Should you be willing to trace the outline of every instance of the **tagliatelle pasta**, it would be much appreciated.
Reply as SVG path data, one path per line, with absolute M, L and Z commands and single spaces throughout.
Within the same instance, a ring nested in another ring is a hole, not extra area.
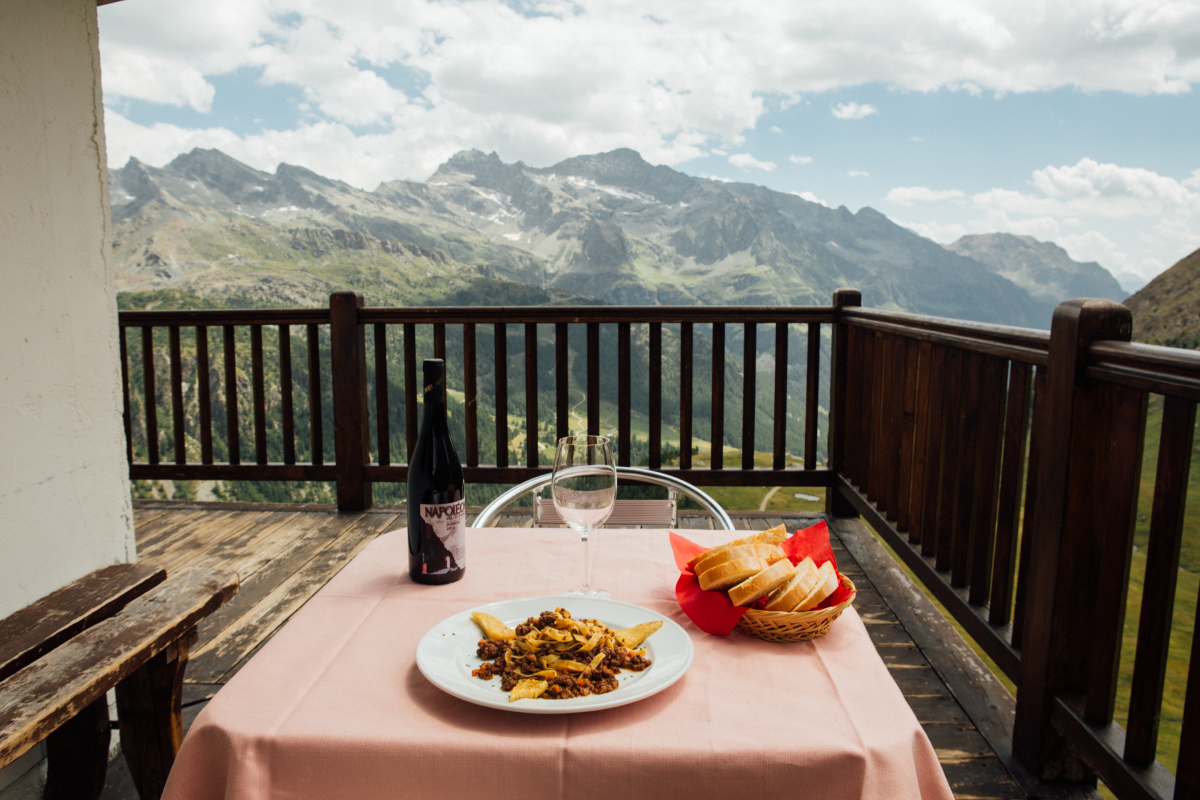
M 596 620 L 575 620 L 566 609 L 559 608 L 530 618 L 515 629 L 513 636 L 480 640 L 476 654 L 487 662 L 471 674 L 487 681 L 498 675 L 502 678 L 501 689 L 510 692 L 510 701 L 525 697 L 560 699 L 606 693 L 618 689 L 617 673 L 622 669 L 640 671 L 651 665 L 643 650 L 633 650 L 621 644 L 622 632 L 615 632 Z M 489 620 L 475 619 L 490 636 L 496 628 Z

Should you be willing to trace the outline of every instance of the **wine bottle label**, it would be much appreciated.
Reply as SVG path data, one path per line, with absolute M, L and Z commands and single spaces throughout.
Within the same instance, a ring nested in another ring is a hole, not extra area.
M 423 573 L 434 575 L 465 569 L 466 529 L 465 500 L 446 504 L 420 504 L 420 516 L 422 523 L 421 552 Z

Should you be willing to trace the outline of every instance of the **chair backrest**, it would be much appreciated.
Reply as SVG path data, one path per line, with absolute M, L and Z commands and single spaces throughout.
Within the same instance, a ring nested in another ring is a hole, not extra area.
M 617 500 L 610 515 L 604 525 L 611 527 L 645 526 L 659 528 L 676 526 L 677 518 L 677 502 L 675 492 L 668 490 L 670 496 L 664 500 Z M 550 497 L 536 496 L 534 510 L 535 526 L 564 524 L 562 518 Z
M 676 523 L 677 495 L 681 494 L 695 501 L 706 512 L 714 516 L 714 524 L 718 529 L 735 530 L 732 520 L 720 505 L 706 493 L 688 482 L 666 474 L 640 468 L 617 466 L 618 482 L 624 480 L 661 486 L 668 489 L 668 500 L 619 500 L 606 524 L 614 527 L 622 525 L 642 525 L 658 527 L 674 527 Z M 551 500 L 539 496 L 551 482 L 551 474 L 545 474 L 531 479 L 506 491 L 483 509 L 471 526 L 477 528 L 488 527 L 494 518 L 513 501 L 531 492 L 535 493 L 535 524 L 562 524 Z

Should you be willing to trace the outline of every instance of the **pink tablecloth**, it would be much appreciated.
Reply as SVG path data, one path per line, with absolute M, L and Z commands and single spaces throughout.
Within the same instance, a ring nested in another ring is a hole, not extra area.
M 417 586 L 407 578 L 406 539 L 402 530 L 376 539 L 319 593 L 226 685 L 200 714 L 183 744 L 166 789 L 167 800 L 290 798 L 321 799 L 522 797 L 527 798 L 782 798 L 952 798 L 931 745 L 873 647 L 858 615 L 850 608 L 825 637 L 810 643 L 778 645 L 740 635 L 723 638 L 703 634 L 680 612 L 672 590 L 678 575 L 665 531 L 599 531 L 592 541 L 593 584 L 609 589 L 615 599 L 650 608 L 675 620 L 691 634 L 697 653 L 685 678 L 658 695 L 624 707 L 579 714 L 538 716 L 477 707 L 444 693 L 425 680 L 415 665 L 415 646 L 427 629 L 453 613 L 496 600 L 555 594 L 578 583 L 583 553 L 578 537 L 563 529 L 469 530 L 468 568 L 463 581 L 440 587 Z M 686 531 L 695 542 L 714 545 L 731 537 L 721 532 Z

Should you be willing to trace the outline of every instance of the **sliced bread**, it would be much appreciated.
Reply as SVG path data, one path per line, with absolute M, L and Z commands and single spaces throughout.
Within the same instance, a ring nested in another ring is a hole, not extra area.
M 764 570 L 729 589 L 729 597 L 735 606 L 749 606 L 788 580 L 795 573 L 796 567 L 786 558 L 771 565 Z
M 693 567 L 694 572 L 698 575 L 720 564 L 746 557 L 762 557 L 772 564 L 787 557 L 779 544 L 758 543 L 718 549 L 716 552 L 708 551 Z
M 721 564 L 702 573 L 698 576 L 700 588 L 705 591 L 712 590 L 723 590 L 740 583 L 768 568 L 768 564 L 766 560 L 760 557 L 746 557 Z
M 695 556 L 689 560 L 688 565 L 694 570 L 698 562 L 707 555 L 714 554 L 725 549 L 738 546 L 764 543 L 769 544 L 781 544 L 787 537 L 785 526 L 781 524 L 775 528 L 757 533 L 714 547 Z
M 836 590 L 839 584 L 838 576 L 832 561 L 826 561 L 819 569 L 817 583 L 808 595 L 793 610 L 798 612 L 811 610 L 824 600 Z
M 818 582 L 819 571 L 811 558 L 807 558 L 797 566 L 794 576 L 772 593 L 765 609 L 769 611 L 789 612 L 798 606 L 802 600 L 806 598 Z

